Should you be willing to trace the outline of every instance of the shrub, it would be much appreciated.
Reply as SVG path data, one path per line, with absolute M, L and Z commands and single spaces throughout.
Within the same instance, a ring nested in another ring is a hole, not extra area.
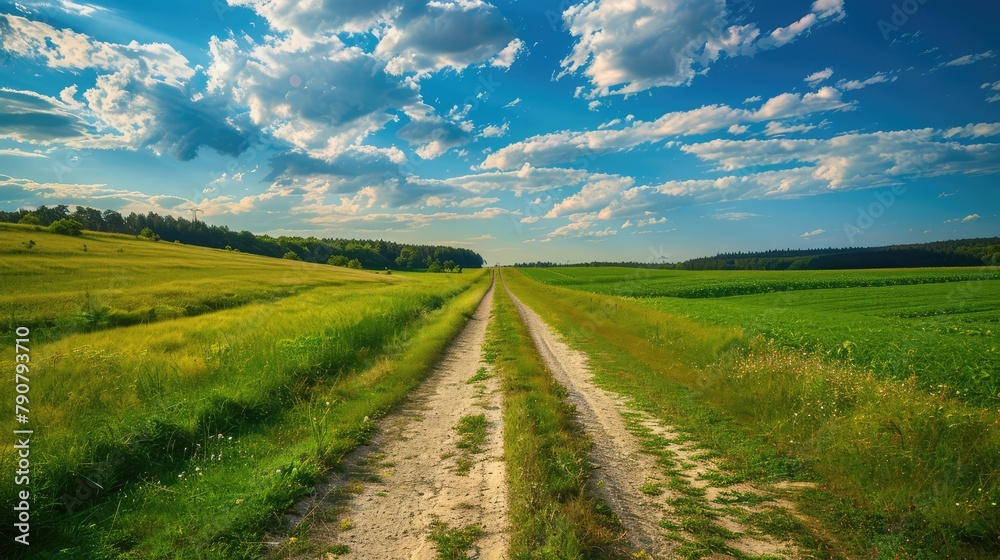
M 82 234 L 83 224 L 76 220 L 71 218 L 64 218 L 54 222 L 49 226 L 49 230 L 54 233 L 65 235 L 78 236 Z
M 160 236 L 151 229 L 147 227 L 142 230 L 138 236 L 139 239 L 152 241 L 156 241 L 160 240 Z
M 40 225 L 40 221 L 38 217 L 31 213 L 23 215 L 20 219 L 18 223 L 20 224 L 33 225 Z
M 346 256 L 342 255 L 335 255 L 328 258 L 327 264 L 335 266 L 348 266 L 350 261 Z
M 296 253 L 293 251 L 289 250 L 283 255 L 283 259 L 298 261 L 302 260 L 300 256 Z
M 359 269 L 357 270 L 363 269 L 362 263 L 357 259 L 352 259 L 348 262 L 347 267 L 353 269 Z

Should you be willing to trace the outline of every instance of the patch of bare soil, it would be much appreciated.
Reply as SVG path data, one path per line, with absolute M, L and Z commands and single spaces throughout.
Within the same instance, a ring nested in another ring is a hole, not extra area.
M 470 551 L 471 558 L 505 559 L 509 540 L 509 527 L 505 463 L 503 459 L 502 400 L 498 379 L 480 374 L 477 382 L 468 382 L 483 366 L 482 348 L 493 299 L 492 286 L 467 325 L 458 335 L 430 376 L 410 397 L 405 405 L 379 422 L 380 431 L 370 444 L 355 451 L 344 461 L 345 471 L 298 506 L 299 516 L 310 515 L 314 518 L 306 539 L 314 545 L 308 558 L 333 557 L 333 549 L 346 559 L 433 559 L 436 554 L 436 544 L 428 538 L 436 521 L 458 528 L 476 524 L 483 528 Z M 484 414 L 489 430 L 481 452 L 473 454 L 458 448 L 459 435 L 454 428 L 462 417 Z

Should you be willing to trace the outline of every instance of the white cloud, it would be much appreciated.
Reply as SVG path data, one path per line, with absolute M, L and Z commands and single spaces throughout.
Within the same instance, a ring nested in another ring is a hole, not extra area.
M 896 75 L 890 75 L 883 72 L 879 72 L 874 75 L 864 80 L 842 80 L 837 83 L 837 88 L 843 91 L 858 90 L 873 84 L 894 82 L 898 79 Z
M 850 109 L 853 105 L 842 100 L 840 92 L 829 86 L 814 92 L 802 94 L 786 93 L 771 98 L 757 110 L 738 109 L 723 105 L 710 105 L 691 110 L 668 113 L 651 122 L 636 120 L 623 129 L 610 129 L 581 132 L 565 131 L 536 136 L 509 145 L 488 155 L 481 164 L 483 168 L 511 169 L 529 162 L 535 165 L 546 165 L 627 150 L 641 144 L 682 136 L 700 134 L 727 129 L 735 125 L 803 116 L 819 112 Z
M 806 239 L 826 233 L 826 229 L 818 229 L 802 234 L 801 237 Z
M 631 220 L 626 220 L 622 225 L 620 228 L 621 229 L 625 229 L 629 228 L 633 226 L 633 222 L 632 224 Z
M 505 122 L 501 125 L 489 125 L 483 128 L 481 135 L 483 137 L 489 138 L 506 136 L 509 128 L 509 123 Z
M 663 217 L 659 219 L 654 218 L 644 219 L 640 219 L 637 223 L 637 227 L 641 228 L 653 225 L 658 225 L 663 224 L 668 222 L 667 218 Z
M 982 60 L 994 57 L 995 53 L 991 50 L 982 53 L 966 55 L 937 65 L 934 69 L 945 67 L 953 67 L 970 65 Z
M 808 83 L 810 87 L 814 88 L 820 83 L 830 78 L 833 74 L 833 69 L 829 67 L 825 69 L 811 74 L 803 80 Z
M 603 104 L 602 102 L 597 100 L 593 100 L 588 103 L 588 110 L 593 111 L 597 111 Z
M 817 128 L 815 125 L 807 125 L 803 124 L 799 125 L 791 125 L 778 121 L 772 121 L 767 123 L 764 132 L 765 136 L 774 136 L 788 134 L 807 132 Z
M 481 0 L 457 0 L 409 4 L 389 23 L 374 51 L 376 55 L 390 59 L 386 67 L 389 73 L 396 74 L 407 72 L 425 74 L 447 68 L 460 71 L 470 65 L 493 59 L 494 65 L 502 66 L 505 61 L 511 63 L 524 44 L 514 37 L 513 29 L 495 6 Z
M 503 108 L 511 108 L 521 103 L 522 99 L 519 97 L 515 98 L 515 99 L 503 106 Z
M 588 77 L 593 88 L 590 95 L 630 94 L 659 86 L 685 85 L 723 55 L 730 57 L 745 56 L 785 45 L 821 23 L 838 20 L 845 15 L 842 0 L 816 0 L 809 13 L 787 27 L 778 28 L 763 34 L 755 24 L 729 25 L 725 0 L 592 0 L 568 7 L 562 14 L 565 25 L 576 41 L 571 54 L 562 61 L 563 74 L 582 72 Z
M 740 221 L 755 217 L 767 217 L 761 214 L 742 212 L 726 212 L 724 213 L 716 213 L 711 216 L 713 219 L 725 221 Z
M 735 125 L 730 126 L 728 130 L 729 134 L 738 135 L 744 134 L 748 131 L 748 127 L 744 125 L 739 125 L 733 124 Z
M 631 177 L 609 176 L 601 176 L 583 186 L 579 192 L 566 198 L 555 205 L 544 217 L 553 218 L 566 215 L 584 212 L 600 208 L 616 198 L 620 193 L 634 185 L 634 181 Z
M 485 234 L 480 236 L 472 237 L 468 238 L 468 241 L 478 241 L 491 240 L 496 239 L 493 235 L 489 234 Z
M 510 43 L 495 56 L 490 62 L 494 67 L 509 68 L 516 59 L 519 54 L 525 50 L 525 43 L 516 37 Z
M 972 214 L 966 216 L 963 218 L 958 218 L 946 220 L 944 223 L 954 223 L 956 222 L 967 223 L 979 220 L 982 217 L 978 214 Z
M 1000 123 L 978 123 L 976 124 L 969 124 L 963 127 L 955 127 L 948 130 L 944 133 L 944 138 L 952 138 L 956 137 L 965 138 L 976 138 L 988 136 L 995 136 L 1000 134 Z
M 756 103 L 762 100 L 762 96 L 756 95 L 758 96 L 754 96 L 746 98 L 743 102 L 743 104 L 751 104 Z

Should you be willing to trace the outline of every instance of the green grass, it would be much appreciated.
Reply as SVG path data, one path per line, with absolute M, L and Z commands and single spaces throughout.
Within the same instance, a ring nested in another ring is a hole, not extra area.
M 484 414 L 470 415 L 461 418 L 455 427 L 456 432 L 461 436 L 456 446 L 473 454 L 482 452 L 482 446 L 486 440 L 487 434 L 488 424 Z
M 853 557 L 930 557 L 935 555 L 971 558 L 992 558 L 1000 552 L 1000 487 L 1000 411 L 970 405 L 958 396 L 923 390 L 916 381 L 876 375 L 846 363 L 788 349 L 733 327 L 715 326 L 664 312 L 648 299 L 625 299 L 541 285 L 515 272 L 505 273 L 508 283 L 521 299 L 567 336 L 571 344 L 589 353 L 597 384 L 631 397 L 641 409 L 677 427 L 717 453 L 721 479 L 769 482 L 813 480 L 822 486 L 803 495 L 802 506 L 833 528 Z M 841 546 L 803 528 L 794 532 L 805 548 L 823 556 Z
M 432 524 L 432 531 L 428 538 L 436 543 L 437 547 L 436 557 L 440 560 L 466 560 L 468 557 L 467 553 L 482 532 L 482 528 L 475 524 L 466 526 L 462 528 L 451 528 L 445 522 L 437 521 Z
M 379 285 L 397 283 L 396 278 L 337 267 L 290 261 L 183 245 L 144 241 L 125 235 L 88 232 L 78 237 L 59 235 L 32 226 L 0 224 L 0 318 L 0 323 L 6 326 L 0 340 L 5 343 L 12 339 L 7 332 L 18 326 L 31 326 L 36 341 L 51 340 L 75 333 L 197 315 L 256 302 L 286 297 L 320 286 L 330 287 L 363 284 Z M 30 250 L 24 245 L 30 241 L 36 242 Z
M 475 309 L 490 280 L 486 274 L 393 276 L 392 282 L 365 280 L 376 275 L 358 272 L 360 281 L 349 283 L 340 271 L 331 271 L 338 281 L 279 299 L 267 299 L 234 309 L 88 333 L 70 334 L 48 343 L 32 343 L 31 427 L 46 436 L 32 439 L 33 557 L 68 558 L 250 558 L 261 554 L 261 532 L 345 453 L 371 436 L 377 420 L 417 384 Z M 208 252 L 220 271 L 247 256 L 162 244 L 148 244 L 160 252 Z M 257 271 L 265 277 L 295 277 L 302 264 L 272 259 L 286 268 Z M 13 452 L 8 441 L 0 467 L 13 471 Z M 0 490 L 12 496 L 12 480 L 4 480 Z M 2 367 L 13 368 L 11 356 L 4 350 Z M 335 267 L 311 265 L 324 272 Z M 13 400 L 12 387 L 2 393 Z
M 494 300 L 493 319 L 488 327 L 485 353 L 501 380 L 504 393 L 503 413 L 512 536 L 509 557 L 515 559 L 579 559 L 624 558 L 624 547 L 616 520 L 607 508 L 589 496 L 586 489 L 589 476 L 588 455 L 589 443 L 574 419 L 574 409 L 565 400 L 566 390 L 554 380 L 535 350 L 529 334 L 519 317 L 512 301 L 499 286 Z
M 975 269 L 939 269 L 856 271 L 659 271 L 619 268 L 525 269 L 524 275 L 552 284 L 590 292 L 638 298 L 651 307 L 713 325 L 740 328 L 749 336 L 760 335 L 789 350 L 803 350 L 826 359 L 873 371 L 877 376 L 912 379 L 923 389 L 957 396 L 977 406 L 1000 407 L 1000 307 L 1000 270 L 990 267 Z M 656 325 L 646 335 L 655 342 L 665 335 Z

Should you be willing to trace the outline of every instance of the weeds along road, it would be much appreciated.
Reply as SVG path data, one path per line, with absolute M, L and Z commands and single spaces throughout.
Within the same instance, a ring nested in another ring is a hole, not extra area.
M 501 412 L 501 396 L 497 379 L 479 373 L 483 364 L 482 349 L 494 293 L 492 285 L 467 324 L 456 338 L 426 381 L 413 393 L 402 408 L 380 421 L 380 432 L 370 445 L 364 446 L 345 459 L 345 473 L 332 482 L 330 488 L 317 490 L 316 495 L 332 497 L 332 504 L 303 503 L 298 506 L 302 512 L 314 512 L 308 539 L 323 548 L 347 552 L 336 557 L 348 559 L 435 559 L 438 545 L 428 538 L 437 523 L 446 523 L 450 528 L 478 525 L 483 529 L 470 550 L 478 559 L 504 559 L 508 540 L 507 494 Z M 487 434 L 477 454 L 459 448 L 460 435 L 455 428 L 464 417 L 485 415 Z
M 467 537 L 467 558 L 506 559 L 511 538 L 500 381 L 484 369 L 483 349 L 497 282 L 493 282 L 468 324 L 453 341 L 440 363 L 402 408 L 381 420 L 379 436 L 344 459 L 344 472 L 315 493 L 315 497 L 296 506 L 300 514 L 289 520 L 294 524 L 308 517 L 310 554 L 301 558 L 315 558 L 316 550 L 328 552 L 319 556 L 355 559 L 380 558 L 422 560 L 442 557 L 441 542 L 430 538 L 436 529 L 447 527 L 452 537 L 465 528 L 476 527 Z M 536 312 L 526 306 L 503 284 L 548 371 L 568 392 L 567 400 L 576 408 L 576 420 L 593 444 L 589 457 L 592 468 L 589 490 L 619 517 L 629 548 L 646 554 L 635 558 L 679 558 L 679 547 L 692 538 L 685 526 L 685 514 L 670 504 L 672 500 L 695 500 L 713 510 L 711 517 L 731 555 L 715 552 L 710 558 L 759 556 L 799 557 L 793 545 L 746 528 L 713 501 L 723 491 L 697 476 L 718 467 L 699 457 L 692 443 L 674 442 L 678 435 L 649 416 L 629 409 L 622 398 L 593 384 L 586 355 L 565 345 Z M 487 429 L 478 450 L 463 449 L 459 425 L 480 414 Z M 675 457 L 679 467 L 667 471 L 641 434 L 654 434 L 663 452 Z M 673 476 L 685 480 L 679 490 Z M 728 486 L 727 491 L 747 489 Z
M 667 505 L 667 498 L 684 498 L 684 494 L 675 490 L 663 491 L 671 485 L 664 467 L 657 464 L 656 456 L 645 451 L 641 440 L 632 432 L 636 430 L 656 435 L 684 469 L 677 475 L 686 480 L 685 486 L 694 488 L 693 494 L 705 497 L 706 507 L 721 492 L 697 476 L 717 466 L 698 458 L 694 445 L 671 442 L 678 435 L 648 415 L 628 408 L 620 396 L 597 387 L 592 381 L 586 354 L 572 349 L 560 339 L 535 311 L 523 304 L 503 283 L 504 287 L 529 331 L 536 348 L 553 376 L 568 391 L 568 399 L 577 409 L 577 419 L 593 444 L 590 458 L 594 469 L 591 476 L 591 488 L 619 517 L 632 546 L 652 558 L 675 558 L 679 541 L 669 536 L 667 527 L 684 527 L 683 515 Z M 793 544 L 750 531 L 719 508 L 713 508 L 716 523 L 727 537 L 725 546 L 741 554 L 774 557 L 798 557 Z M 711 558 L 727 558 L 732 556 L 716 553 Z M 623 415 L 630 417 L 633 425 L 629 427 Z M 745 490 L 730 486 L 727 490 Z

